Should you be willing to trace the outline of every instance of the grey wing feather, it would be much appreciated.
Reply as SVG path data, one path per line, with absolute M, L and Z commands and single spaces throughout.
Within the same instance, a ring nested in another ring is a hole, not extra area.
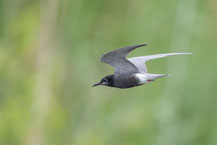
M 106 53 L 100 58 L 100 62 L 101 62 L 112 65 L 114 67 L 115 71 L 115 73 L 125 73 L 123 74 L 131 73 L 135 73 L 139 72 L 139 71 L 136 66 L 126 59 L 126 57 L 130 52 L 136 48 L 143 46 L 145 46 L 148 44 L 143 44 L 139 45 L 136 45 L 120 48 L 116 50 Z
M 193 53 L 168 53 L 166 54 L 158 54 L 152 55 L 142 56 L 130 58 L 128 60 L 136 66 L 139 71 L 139 72 L 143 73 L 147 73 L 147 69 L 145 63 L 147 61 L 154 59 L 165 57 L 175 55 L 187 55 L 185 54 L 189 55 Z

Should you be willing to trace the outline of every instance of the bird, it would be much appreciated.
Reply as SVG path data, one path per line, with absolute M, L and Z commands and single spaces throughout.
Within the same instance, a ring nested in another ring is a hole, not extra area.
M 103 77 L 100 82 L 93 85 L 92 87 L 98 86 L 101 85 L 105 86 L 118 88 L 123 89 L 130 88 L 138 86 L 149 83 L 159 78 L 169 76 L 173 74 L 152 74 L 147 72 L 147 68 L 145 63 L 150 60 L 156 59 L 169 56 L 176 55 L 190 55 L 194 53 L 172 53 L 158 54 L 142 56 L 134 57 L 130 58 L 126 58 L 129 53 L 135 49 L 143 46 L 147 46 L 147 44 L 141 44 L 139 45 L 134 45 L 120 48 L 107 53 L 103 54 L 101 58 L 100 57 L 100 62 L 105 63 L 111 65 L 114 69 L 114 74 Z

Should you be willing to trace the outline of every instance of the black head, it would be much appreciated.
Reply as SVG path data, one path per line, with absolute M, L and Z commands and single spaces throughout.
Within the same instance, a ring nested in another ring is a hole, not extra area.
M 108 75 L 110 76 L 107 76 L 103 78 L 102 79 L 99 83 L 93 85 L 93 87 L 100 85 L 103 85 L 113 87 L 114 83 L 113 85 L 113 75 Z

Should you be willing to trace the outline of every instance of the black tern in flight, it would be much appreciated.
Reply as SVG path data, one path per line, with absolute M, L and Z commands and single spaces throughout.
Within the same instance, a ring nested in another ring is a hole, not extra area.
M 127 59 L 126 56 L 133 50 L 139 47 L 146 46 L 148 45 L 146 44 L 142 44 L 140 45 L 136 45 L 124 47 L 104 54 L 100 59 L 101 62 L 108 64 L 114 67 L 115 73 L 111 75 L 105 77 L 98 83 L 92 86 L 104 85 L 105 86 L 120 88 L 129 88 L 145 84 L 153 81 L 161 77 L 169 76 L 172 74 L 152 74 L 147 72 L 147 68 L 146 67 L 145 62 L 150 60 L 169 56 L 174 55 L 188 55 L 193 53 L 173 53 L 159 54 L 143 56 L 136 57 L 130 58 Z

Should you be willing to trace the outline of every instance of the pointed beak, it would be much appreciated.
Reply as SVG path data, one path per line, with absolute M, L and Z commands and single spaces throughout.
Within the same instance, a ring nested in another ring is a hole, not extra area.
M 102 84 L 100 82 L 95 84 L 91 87 L 94 87 Z

